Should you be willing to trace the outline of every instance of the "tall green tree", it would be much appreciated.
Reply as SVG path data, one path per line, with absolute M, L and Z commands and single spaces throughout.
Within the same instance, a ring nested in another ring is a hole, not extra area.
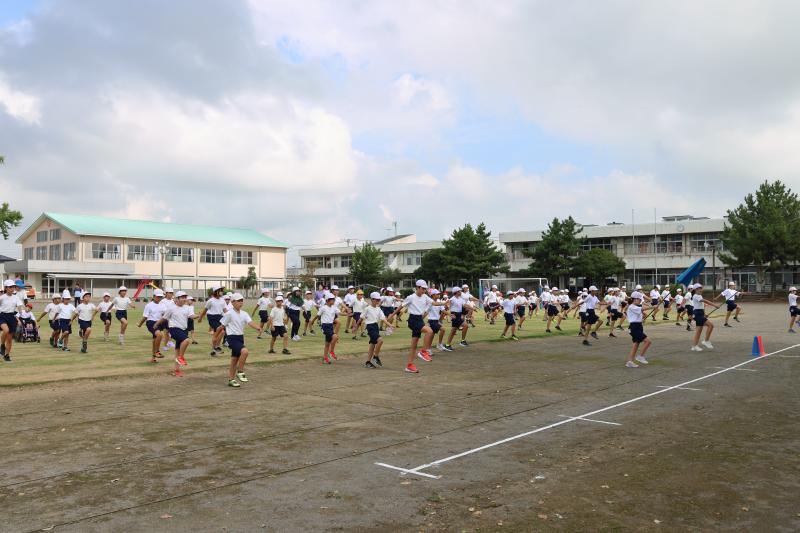
M 453 231 L 449 239 L 442 240 L 442 248 L 429 251 L 423 255 L 421 267 L 415 271 L 415 276 L 437 282 L 459 282 L 463 280 L 474 286 L 480 278 L 487 278 L 509 270 L 505 254 L 497 246 L 483 222 L 474 228 L 470 223 Z
M 401 272 L 399 269 L 385 268 L 381 271 L 377 284 L 384 286 L 396 285 L 403 277 Z
M 7 202 L 3 202 L 0 206 L 0 232 L 6 241 L 9 237 L 9 232 L 11 227 L 19 226 L 23 218 L 21 213 L 15 210 L 11 210 Z M 4 164 L 4 157 L 0 154 L 0 164 Z
M 381 276 L 385 268 L 383 256 L 379 249 L 371 243 L 366 243 L 360 247 L 356 246 L 352 255 L 349 273 L 349 277 L 354 280 L 357 284 L 370 284 L 377 285 L 381 280 Z
M 600 248 L 595 248 L 580 254 L 573 262 L 572 274 L 577 277 L 585 277 L 591 284 L 600 285 L 602 289 L 606 279 L 624 274 L 626 263 L 609 250 Z
M 725 249 L 717 255 L 727 264 L 736 267 L 755 265 L 758 270 L 760 279 L 764 279 L 764 273 L 769 271 L 774 292 L 774 273 L 800 259 L 800 248 L 797 243 L 797 229 L 800 222 L 800 201 L 797 194 L 779 180 L 772 182 L 767 181 L 762 182 L 755 194 L 751 193 L 744 198 L 744 202 L 734 209 L 727 211 L 727 221 L 722 232 L 722 242 Z
M 246 294 L 251 292 L 252 288 L 256 286 L 258 282 L 257 277 L 254 266 L 249 266 L 247 276 L 243 276 L 239 278 L 239 286 L 244 289 Z
M 529 267 L 521 272 L 525 276 L 547 277 L 550 283 L 560 283 L 562 279 L 571 274 L 580 248 L 580 243 L 578 236 L 582 229 L 573 218 L 570 216 L 563 220 L 555 218 L 549 223 L 547 229 L 543 232 L 541 241 L 537 243 L 532 250 L 527 250 L 523 253 L 532 260 Z

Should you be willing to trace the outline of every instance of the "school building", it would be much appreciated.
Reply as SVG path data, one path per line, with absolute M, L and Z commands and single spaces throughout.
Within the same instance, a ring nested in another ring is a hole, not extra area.
M 258 287 L 277 287 L 286 276 L 286 245 L 255 230 L 202 225 L 181 224 L 55 213 L 47 212 L 38 217 L 16 241 L 22 248 L 23 259 L 0 264 L 5 278 L 20 278 L 35 288 L 38 295 L 74 288 L 77 284 L 94 292 L 108 290 L 113 294 L 118 286 L 127 285 L 131 297 L 140 282 L 150 280 L 160 286 L 171 286 L 202 298 L 213 283 L 235 288 L 240 277 L 246 277 L 250 268 L 254 268 Z M 142 296 L 148 296 L 153 288 L 148 286 Z
M 603 225 L 583 225 L 579 238 L 586 238 L 582 249 L 602 248 L 612 251 L 626 263 L 623 282 L 630 286 L 638 283 L 644 286 L 656 284 L 664 285 L 674 283 L 677 276 L 693 263 L 703 257 L 708 262 L 698 281 L 708 287 L 716 286 L 719 290 L 729 281 L 734 280 L 740 290 L 752 292 L 767 292 L 770 287 L 768 281 L 759 283 L 756 275 L 757 267 L 729 268 L 718 255 L 724 248 L 721 237 L 725 222 L 725 218 L 711 218 L 683 215 L 663 217 L 657 222 L 631 224 L 614 222 Z M 524 252 L 541 240 L 542 230 L 502 232 L 498 236 L 506 251 L 511 269 L 510 277 L 517 277 L 521 269 L 528 267 L 530 263 Z M 776 289 L 800 283 L 800 272 L 795 266 L 777 274 Z M 557 280 L 562 285 L 566 284 L 583 286 L 581 279 Z
M 329 286 L 334 284 L 343 287 L 355 283 L 349 276 L 350 262 L 356 245 L 348 246 L 319 247 L 300 249 L 299 253 L 301 261 L 300 271 L 307 276 L 316 278 L 316 282 Z M 385 266 L 392 269 L 398 269 L 402 276 L 400 282 L 396 284 L 396 288 L 410 288 L 414 286 L 413 272 L 421 265 L 421 259 L 425 252 L 441 247 L 441 241 L 418 241 L 415 234 L 402 234 L 382 240 L 371 242 L 383 254 Z

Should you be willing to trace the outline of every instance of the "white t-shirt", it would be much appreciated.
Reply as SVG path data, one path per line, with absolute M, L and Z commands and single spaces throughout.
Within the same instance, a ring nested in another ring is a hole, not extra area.
M 311 311 L 317 304 L 315 303 L 313 299 L 305 299 L 302 305 L 302 309 L 305 311 Z
M 223 315 L 225 311 L 226 306 L 225 302 L 223 298 L 219 298 L 211 297 L 205 302 L 205 307 L 207 314 L 212 315 Z
M 650 292 L 650 299 L 653 300 L 659 300 L 660 294 L 657 289 L 652 289 Z
M 432 301 L 427 310 L 428 320 L 433 320 L 437 321 L 440 320 L 442 306 L 434 305 L 434 301 Z
M 789 305 L 790 307 L 795 306 L 796 308 L 797 302 L 797 295 L 792 293 L 791 292 L 788 296 Z
M 671 297 L 671 295 L 670 291 L 665 289 L 661 294 L 661 298 L 666 302 L 670 301 Z
M 356 299 L 353 303 L 352 306 L 354 313 L 363 313 L 368 306 L 367 301 L 363 298 L 360 300 Z
M 738 295 L 738 291 L 734 289 L 726 288 L 721 294 L 724 298 L 727 301 L 731 301 L 735 300 L 736 296 Z
M 113 300 L 114 307 L 118 310 L 123 311 L 127 310 L 132 301 L 128 296 L 124 297 L 116 296 Z
M 494 291 L 490 291 L 487 296 L 489 305 L 490 304 L 497 303 L 498 299 L 497 295 Z
M 276 306 L 271 309 L 269 315 L 272 320 L 272 326 L 284 326 L 285 322 L 286 313 L 285 308 Z
M 65 319 L 70 320 L 73 318 L 76 308 L 71 302 L 66 304 L 62 303 L 59 308 L 59 312 L 58 319 Z
M 163 317 L 167 319 L 169 328 L 177 328 L 185 330 L 188 326 L 188 318 L 193 314 L 191 306 L 178 306 L 176 305 L 173 307 L 166 308 Z
M 357 298 L 356 294 L 354 293 L 348 293 L 350 292 L 346 293 L 343 300 L 346 305 L 350 307 L 352 307 Z
M 463 309 L 465 302 L 462 296 L 454 296 L 449 299 L 450 310 L 455 313 L 459 313 L 463 311 Z
M 332 306 L 325 305 L 319 309 L 318 314 L 321 324 L 333 324 L 334 320 L 335 320 L 339 313 L 339 309 L 336 305 Z
M 262 296 L 257 300 L 258 310 L 261 311 L 267 311 L 273 304 L 272 299 L 268 297 Z
M 44 310 L 48 315 L 48 320 L 51 321 L 55 319 L 58 314 L 60 304 L 56 304 L 51 302 L 52 303 L 48 303 Z
M 365 310 L 362 315 L 362 320 L 364 320 L 365 324 L 374 324 L 378 323 L 386 318 L 382 310 L 378 307 L 368 306 Z
M 684 298 L 685 297 L 681 294 L 679 293 L 674 297 L 677 306 L 682 306 Z
M 166 306 L 164 304 L 164 300 L 157 303 L 155 301 L 151 301 L 146 304 L 143 310 L 143 314 L 144 318 L 148 321 L 156 321 L 160 320 L 163 316 L 166 310 Z
M 588 294 L 585 299 L 584 304 L 587 310 L 594 310 L 599 302 L 599 299 L 595 296 L 591 294 Z
M 90 302 L 91 303 L 80 303 L 77 307 L 78 319 L 84 321 L 91 321 L 97 307 L 95 304 Z
M 504 299 L 502 306 L 505 314 L 506 313 L 513 314 L 516 306 L 515 300 L 513 299 Z
M 11 313 L 15 314 L 19 311 L 19 307 L 23 306 L 22 300 L 15 294 L 9 295 L 4 293 L 0 295 L 0 313 Z
M 234 310 L 225 314 L 220 321 L 221 325 L 225 326 L 226 335 L 244 335 L 244 328 L 253 321 L 248 313 L 243 310 L 238 311 Z
M 630 304 L 627 308 L 626 312 L 628 321 L 630 323 L 641 323 L 643 320 L 643 314 L 642 307 L 634 304 Z
M 704 309 L 704 307 L 703 296 L 699 294 L 694 294 L 692 297 L 692 304 L 695 310 L 701 309 L 700 310 Z
M 618 311 L 620 306 L 621 299 L 615 295 L 611 295 L 608 301 L 611 309 L 614 310 Z
M 548 291 L 544 291 L 541 296 L 541 300 L 543 304 L 548 305 L 550 304 L 552 298 L 552 294 Z
M 97 304 L 100 311 L 100 312 L 104 313 L 108 312 L 110 308 L 114 305 L 112 300 L 107 301 L 109 302 L 103 301 L 101 301 Z
M 426 311 L 428 307 L 433 301 L 426 293 L 419 297 L 415 292 L 406 297 L 403 303 L 411 315 L 423 315 Z M 453 303 L 456 298 L 450 300 L 452 310 Z M 461 304 L 463 307 L 463 300 L 461 300 Z

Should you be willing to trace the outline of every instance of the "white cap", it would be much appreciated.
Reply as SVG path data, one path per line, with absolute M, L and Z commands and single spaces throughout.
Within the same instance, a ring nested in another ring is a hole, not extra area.
M 596 291 L 598 290 L 596 286 L 592 285 L 587 289 L 591 292 L 592 291 Z
M 421 279 L 416 281 L 415 286 L 418 287 L 424 288 L 428 288 L 427 283 L 425 282 L 426 281 Z
M 306 290 L 304 294 L 313 294 L 311 290 Z
M 234 301 L 243 301 L 244 299 L 243 295 L 239 293 L 234 293 L 231 298 L 233 302 Z
M 354 289 L 354 286 L 353 285 L 349 285 L 347 288 L 347 290 Z
M 458 293 L 456 292 L 461 292 L 461 288 L 456 286 L 457 287 L 453 287 L 452 290 L 453 294 Z
M 731 281 L 727 284 L 730 285 L 728 286 L 735 285 L 735 282 L 734 281 Z
M 125 291 L 129 290 L 123 285 L 118 288 L 118 292 Z
M 164 289 L 165 294 L 166 293 L 175 293 L 175 292 L 174 288 L 170 287 L 168 287 Z
M 462 287 L 463 288 L 461 289 L 468 288 L 470 287 L 466 284 L 463 284 Z
M 642 286 L 638 284 L 635 286 L 635 290 L 637 291 L 642 289 Z
M 325 299 L 326 301 L 329 300 L 334 299 L 337 297 L 330 292 L 325 295 Z
M 13 287 L 16 285 L 14 281 L 9 279 L 7 281 L 6 279 L 3 283 L 4 288 L 7 287 Z
M 283 296 L 283 292 L 279 291 L 278 291 L 276 295 L 279 296 Z
M 335 290 L 339 290 L 339 287 L 336 285 L 332 285 L 330 289 L 331 291 Z
M 68 290 L 65 289 L 62 293 L 62 299 L 71 299 L 71 296 Z
M 370 293 L 370 298 L 373 299 L 380 299 L 381 297 L 380 293 L 376 291 Z
M 223 297 L 223 299 L 228 300 L 230 300 L 232 295 L 233 294 L 228 294 L 226 293 Z
M 584 288 L 583 288 L 581 292 L 585 294 L 589 293 L 588 292 L 588 289 Z
M 434 288 L 430 290 L 430 294 L 432 295 L 436 295 L 440 293 L 441 292 L 437 289 Z
M 655 287 L 660 290 L 661 288 L 662 287 L 658 284 L 656 284 Z
M 491 285 L 493 286 L 490 288 L 495 289 L 499 288 L 497 286 L 497 285 Z
M 284 300 L 283 296 L 277 296 L 275 299 L 276 302 L 282 301 Z
M 103 297 L 109 296 L 110 298 L 111 294 L 108 292 L 104 292 L 103 295 Z
M 163 297 L 165 293 L 164 292 L 163 290 L 159 289 L 155 289 L 153 292 L 153 296 Z
M 517 292 L 518 293 L 526 293 L 526 290 L 523 288 L 519 288 Z
M 677 287 L 676 292 L 682 292 L 682 288 L 678 288 Z
M 264 288 L 261 290 L 261 294 L 266 294 L 270 293 L 270 289 L 266 288 Z
M 210 287 L 212 293 L 222 289 L 222 286 L 218 285 L 219 284 L 215 284 Z
M 292 292 L 300 290 L 300 288 L 296 286 L 292 287 Z
M 195 299 L 192 295 L 188 295 L 187 298 L 187 300 L 192 301 L 196 300 Z
M 188 296 L 186 292 L 181 290 L 176 293 L 175 292 L 175 297 L 178 298 Z
M 389 285 L 386 289 L 387 292 L 394 292 L 394 289 L 390 286 Z
M 558 287 L 553 286 L 551 290 L 556 291 L 560 290 L 558 288 Z
M 56 292 L 57 293 L 53 293 L 52 297 L 53 299 L 57 298 L 61 298 L 61 294 Z
M 789 288 L 789 292 L 796 291 L 797 291 L 797 288 L 793 286 Z
M 630 296 L 634 299 L 638 299 L 642 300 L 644 297 L 643 293 L 642 293 L 638 291 L 633 291 Z

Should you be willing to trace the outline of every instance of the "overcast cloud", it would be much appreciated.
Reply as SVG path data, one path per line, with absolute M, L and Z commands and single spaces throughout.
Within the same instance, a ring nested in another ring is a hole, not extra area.
M 800 71 L 794 66 L 800 46 L 800 5 L 795 2 L 450 2 L 293 2 L 213 0 L 157 1 L 34 1 L 17 19 L 0 24 L 0 150 L 8 163 L 0 169 L 1 198 L 22 210 L 28 222 L 42 211 L 82 212 L 128 217 L 253 227 L 291 244 L 308 244 L 351 238 L 382 238 L 393 219 L 401 231 L 436 240 L 462 223 L 485 221 L 493 232 L 541 228 L 551 217 L 571 215 L 588 224 L 629 219 L 632 206 L 647 213 L 720 216 L 765 178 L 780 178 L 800 190 Z M 6 243 L 0 253 L 20 254 Z

